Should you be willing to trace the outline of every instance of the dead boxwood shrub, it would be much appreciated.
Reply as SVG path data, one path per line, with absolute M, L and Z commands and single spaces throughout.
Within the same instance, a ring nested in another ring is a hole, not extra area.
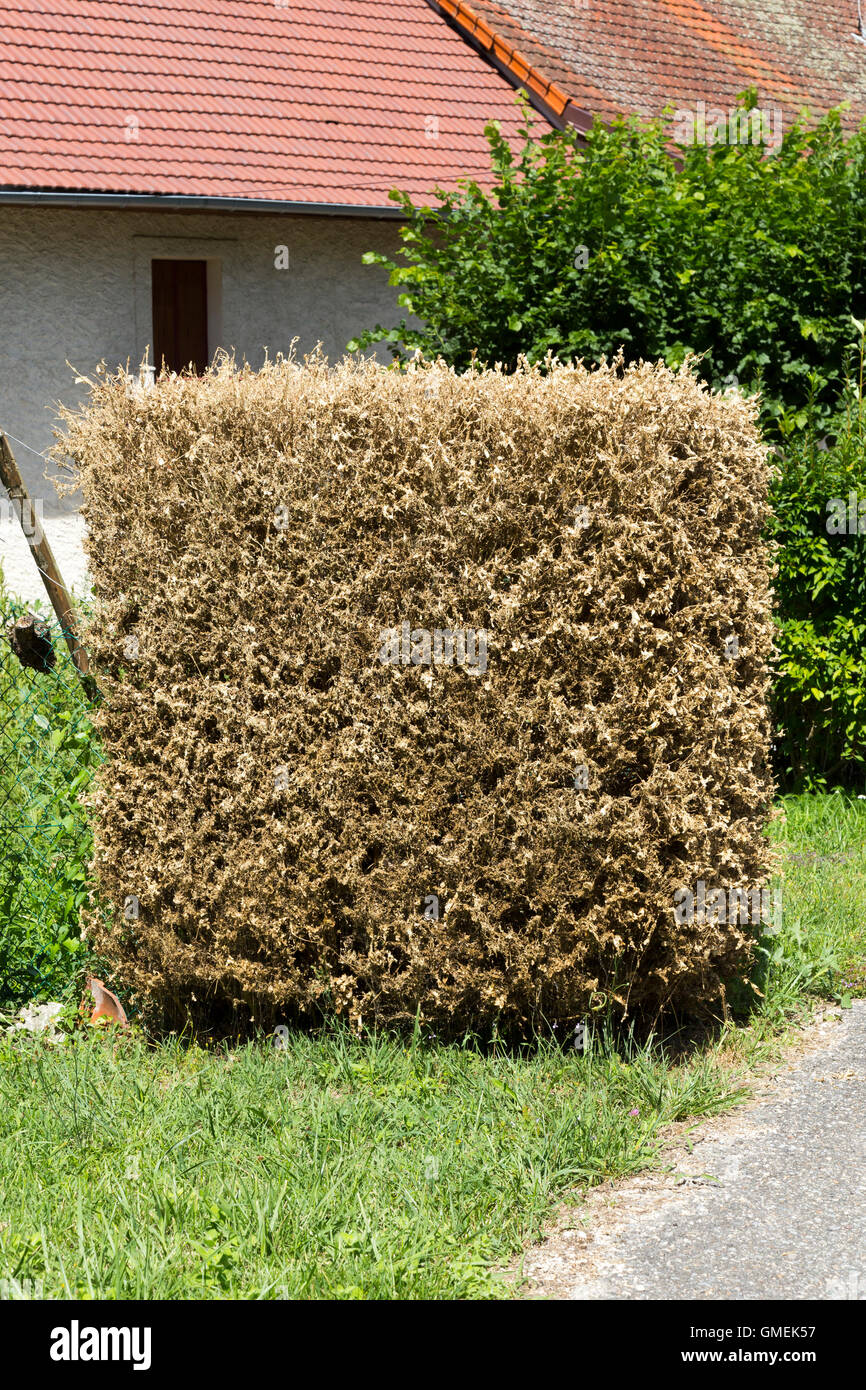
M 67 450 L 81 470 L 97 609 L 89 640 L 106 697 L 98 719 L 106 757 L 93 798 L 99 896 L 116 910 L 90 923 L 97 944 L 150 1019 L 227 1028 L 338 1011 L 371 1024 L 423 1019 L 450 1028 L 568 1023 L 607 1003 L 615 1014 L 717 1001 L 722 983 L 745 965 L 757 928 L 728 921 L 676 921 L 675 889 L 751 887 L 766 880 L 765 822 L 771 799 L 766 702 L 771 641 L 767 560 L 761 541 L 768 467 L 749 402 L 708 394 L 690 374 L 647 365 L 465 373 L 422 364 L 402 374 L 371 363 L 312 361 L 238 370 L 229 361 L 199 380 L 170 378 L 142 391 L 122 375 L 97 382 L 89 407 L 68 417 Z M 486 661 L 450 665 L 435 632 L 486 633 Z M 382 661 L 384 633 L 407 623 L 420 664 Z

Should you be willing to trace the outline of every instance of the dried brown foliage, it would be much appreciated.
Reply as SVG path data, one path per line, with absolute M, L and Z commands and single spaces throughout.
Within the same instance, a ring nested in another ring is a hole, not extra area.
M 753 927 L 675 922 L 672 897 L 677 886 L 751 886 L 766 881 L 765 822 L 771 801 L 766 700 L 771 639 L 767 558 L 761 539 L 768 468 L 749 402 L 709 395 L 689 373 L 649 366 L 455 373 L 438 364 L 400 373 L 371 364 L 312 361 L 239 371 L 228 361 L 202 379 L 163 379 L 152 391 L 133 390 L 123 376 L 101 380 L 86 411 L 69 417 L 66 443 L 83 480 L 98 615 L 87 636 L 106 698 L 98 719 L 107 757 L 93 798 L 99 892 L 117 908 L 111 925 L 92 919 L 96 943 L 153 1020 L 234 1027 L 337 1010 L 366 1023 L 429 1020 L 448 1027 L 525 1026 L 539 1019 L 572 1021 L 607 999 L 614 1013 L 709 1003 L 748 958 Z M 382 631 L 407 621 L 416 629 L 486 629 L 487 670 L 380 662 Z M 737 660 L 725 656 L 731 634 L 740 640 Z M 423 915 L 434 894 L 440 919 Z

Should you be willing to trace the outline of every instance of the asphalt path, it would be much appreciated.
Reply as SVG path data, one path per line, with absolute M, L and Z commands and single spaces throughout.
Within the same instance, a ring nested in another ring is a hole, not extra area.
M 759 1100 L 741 1111 L 698 1126 L 673 1152 L 666 1171 L 642 1175 L 589 1195 L 584 1207 L 572 1207 L 544 1243 L 528 1251 L 524 1264 L 529 1297 L 586 1300 L 866 1299 L 866 1001 L 859 1001 L 824 1025 L 813 1045 L 773 1079 Z

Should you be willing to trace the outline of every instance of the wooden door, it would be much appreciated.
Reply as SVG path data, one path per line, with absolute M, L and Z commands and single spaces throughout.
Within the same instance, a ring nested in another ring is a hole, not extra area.
M 158 259 L 152 261 L 152 305 L 154 362 L 158 373 L 164 360 L 169 369 L 179 372 L 193 366 L 196 372 L 204 371 L 208 363 L 207 318 L 207 264 L 206 260 Z

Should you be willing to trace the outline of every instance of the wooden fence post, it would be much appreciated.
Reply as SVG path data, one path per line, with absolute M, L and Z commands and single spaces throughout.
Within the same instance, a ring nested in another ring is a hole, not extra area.
M 10 446 L 4 434 L 0 430 L 0 477 L 18 517 L 64 637 L 84 690 L 90 700 L 98 699 L 99 691 L 90 669 L 89 657 L 78 635 L 72 602 L 46 537 L 36 519 L 32 501 L 22 479 Z M 25 512 L 29 513 L 29 523 L 25 518 Z

